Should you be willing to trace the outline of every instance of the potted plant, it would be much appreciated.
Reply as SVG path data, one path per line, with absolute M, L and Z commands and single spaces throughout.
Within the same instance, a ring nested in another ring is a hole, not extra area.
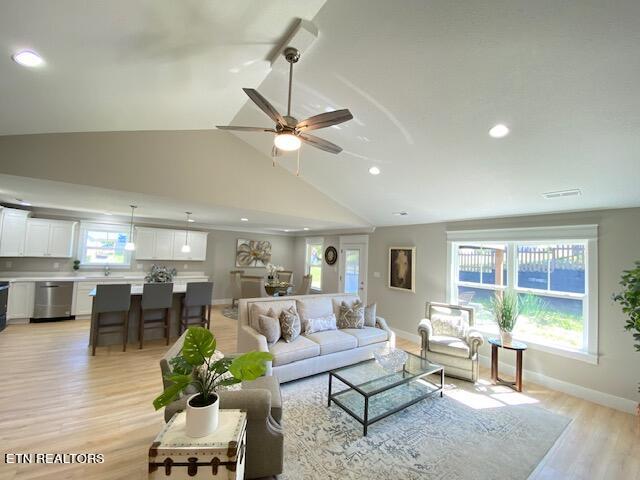
M 619 293 L 613 295 L 613 300 L 621 305 L 623 313 L 627 315 L 626 323 L 624 327 L 626 331 L 631 331 L 635 342 L 635 349 L 640 352 L 640 260 L 635 262 L 635 267 L 630 270 L 624 270 L 620 282 L 623 290 Z
M 150 283 L 171 283 L 173 279 L 177 274 L 177 270 L 174 268 L 169 269 L 169 267 L 153 264 L 150 272 L 145 277 L 145 282 Z
M 224 358 L 216 349 L 216 341 L 212 331 L 202 327 L 190 327 L 186 334 L 181 354 L 171 359 L 172 374 L 166 378 L 172 383 L 152 402 L 156 410 L 168 405 L 178 398 L 190 385 L 196 389 L 196 393 L 188 397 L 186 411 L 186 434 L 191 437 L 204 437 L 216 430 L 218 423 L 219 399 L 217 392 L 220 387 L 230 386 L 245 380 L 255 380 L 266 372 L 266 362 L 272 360 L 272 355 L 267 352 L 249 352 L 234 358 Z
M 521 312 L 520 303 L 517 293 L 512 290 L 504 290 L 506 291 L 496 293 L 491 303 L 494 317 L 500 331 L 501 339 L 503 345 L 509 345 L 512 341 L 512 333 L 516 325 L 519 316 Z

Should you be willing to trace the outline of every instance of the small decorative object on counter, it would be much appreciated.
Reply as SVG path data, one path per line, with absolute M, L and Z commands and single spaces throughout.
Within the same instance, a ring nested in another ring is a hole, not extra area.
M 220 415 L 220 426 L 213 434 L 195 439 L 186 434 L 185 412 L 180 412 L 174 415 L 156 438 L 149 450 L 149 479 L 243 479 L 246 461 L 246 412 L 239 410 L 221 410 Z
M 185 431 L 187 436 L 195 438 L 208 436 L 217 429 L 219 421 L 219 398 L 216 392 L 221 387 L 227 387 L 245 380 L 255 380 L 266 372 L 266 362 L 272 360 L 273 356 L 268 352 L 251 352 L 232 358 L 225 358 L 221 353 L 216 351 L 216 341 L 212 331 L 202 327 L 190 327 L 186 334 L 181 354 L 170 360 L 172 374 L 166 378 L 172 383 L 164 392 L 152 402 L 157 410 L 170 404 L 190 385 L 194 387 L 198 393 L 190 396 L 187 402 Z
M 152 283 L 171 283 L 173 279 L 177 274 L 177 270 L 174 268 L 170 269 L 165 266 L 158 265 L 154 264 L 151 269 L 150 273 L 145 276 L 145 282 Z
M 377 363 L 385 370 L 391 372 L 396 372 L 402 369 L 402 368 L 406 363 L 408 359 L 408 355 L 404 350 L 393 348 L 390 348 L 379 351 L 374 351 L 374 357 Z
M 80 260 L 77 260 L 77 259 L 73 261 L 73 265 L 72 267 L 74 271 L 78 271 L 80 267 Z

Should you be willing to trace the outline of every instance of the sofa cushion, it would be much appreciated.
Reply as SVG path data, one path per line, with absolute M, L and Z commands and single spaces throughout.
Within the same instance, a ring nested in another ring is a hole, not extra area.
M 346 329 L 341 329 L 340 331 L 355 337 L 358 343 L 358 347 L 360 347 L 376 343 L 384 342 L 388 340 L 388 333 L 386 330 L 374 327 L 365 327 L 364 328 Z
M 470 349 L 467 343 L 463 340 L 456 337 L 439 335 L 429 336 L 429 350 L 433 352 L 440 353 L 463 358 L 470 358 Z
M 279 300 L 277 301 L 256 301 L 251 303 L 249 307 L 249 317 L 248 322 L 251 327 L 257 330 L 259 315 L 267 315 L 278 319 L 282 311 L 288 309 L 293 306 L 295 309 L 296 303 L 294 300 Z M 274 311 L 270 315 L 270 310 Z
M 302 324 L 302 330 L 306 332 L 308 319 L 324 317 L 330 315 L 333 311 L 331 300 L 329 297 L 310 297 L 308 298 L 296 300 L 296 305 Z
M 298 336 L 296 339 L 289 343 L 281 339 L 269 346 L 269 351 L 274 357 L 272 361 L 273 366 L 285 365 L 296 361 L 314 357 L 320 355 L 320 345 L 313 341 L 303 336 Z
M 325 355 L 355 348 L 358 346 L 356 338 L 352 335 L 350 335 L 339 330 L 327 330 L 329 331 L 318 332 L 304 336 L 309 340 L 314 342 L 319 345 L 320 351 L 320 355 Z

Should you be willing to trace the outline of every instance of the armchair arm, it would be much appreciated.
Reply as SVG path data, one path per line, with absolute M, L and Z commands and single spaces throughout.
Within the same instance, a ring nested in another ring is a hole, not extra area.
M 470 348 L 471 352 L 471 356 L 477 353 L 479 349 L 484 343 L 484 338 L 481 332 L 475 329 L 470 328 L 467 333 L 466 340 Z
M 388 339 L 390 347 L 395 348 L 396 343 L 395 332 L 393 332 L 386 322 L 386 321 L 383 317 L 377 316 L 376 317 L 376 325 L 380 328 L 388 332 Z
M 430 337 L 433 336 L 433 328 L 430 319 L 425 318 L 420 321 L 418 327 L 418 331 L 421 336 L 422 340 L 421 348 L 424 351 L 428 350 L 429 340 Z
M 269 352 L 268 344 L 265 336 L 259 333 L 251 327 L 247 325 L 243 325 L 238 330 L 238 352 L 235 353 L 236 357 L 241 352 L 260 351 Z M 265 376 L 272 376 L 272 362 L 270 361 L 265 363 L 267 368 Z

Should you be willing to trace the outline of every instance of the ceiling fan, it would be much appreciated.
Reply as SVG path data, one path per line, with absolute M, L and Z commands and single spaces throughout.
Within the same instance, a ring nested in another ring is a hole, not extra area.
M 256 105 L 276 123 L 274 128 L 236 126 L 217 126 L 216 128 L 224 130 L 266 132 L 275 134 L 272 155 L 277 156 L 282 151 L 294 151 L 299 149 L 302 142 L 330 153 L 337 154 L 341 152 L 342 148 L 333 143 L 306 132 L 339 124 L 352 119 L 354 115 L 347 109 L 343 109 L 319 114 L 300 121 L 291 116 L 291 101 L 293 70 L 293 66 L 300 58 L 300 52 L 295 48 L 289 47 L 284 50 L 283 54 L 289 65 L 289 81 L 287 111 L 287 116 L 282 116 L 256 89 L 244 88 L 242 89 Z

